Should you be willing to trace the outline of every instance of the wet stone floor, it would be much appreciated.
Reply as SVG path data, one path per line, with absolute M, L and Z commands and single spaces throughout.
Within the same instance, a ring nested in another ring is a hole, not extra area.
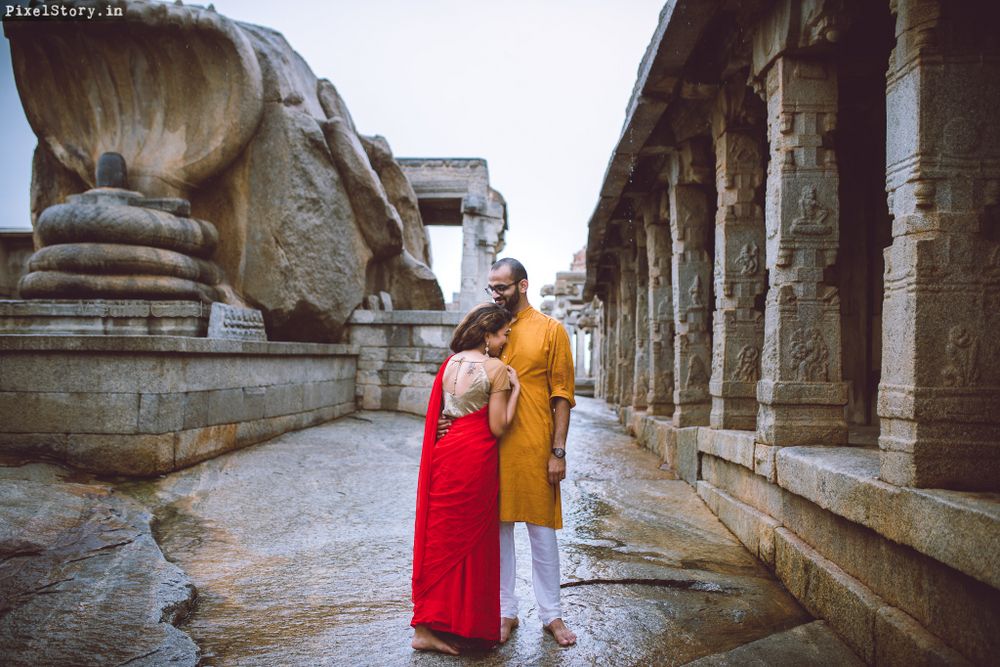
M 516 532 L 522 623 L 508 644 L 489 652 L 467 653 L 459 659 L 411 650 L 409 586 L 414 500 L 423 419 L 398 413 L 363 412 L 230 454 L 158 480 L 119 487 L 156 513 L 155 537 L 167 558 L 185 571 L 199 591 L 194 609 L 179 626 L 201 647 L 203 665 L 680 665 L 711 655 L 703 664 L 743 664 L 754 659 L 801 664 L 810 650 L 821 665 L 824 641 L 838 649 L 836 637 L 809 616 L 762 565 L 754 559 L 702 503 L 690 486 L 658 468 L 657 458 L 627 437 L 603 401 L 582 398 L 573 413 L 568 446 L 569 472 L 563 495 L 565 526 L 560 532 L 564 618 L 580 637 L 577 646 L 562 649 L 540 629 L 530 585 L 530 554 L 523 525 Z

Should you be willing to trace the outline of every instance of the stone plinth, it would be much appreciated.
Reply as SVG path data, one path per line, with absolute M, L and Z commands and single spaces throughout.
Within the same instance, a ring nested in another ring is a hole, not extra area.
M 1000 495 L 901 488 L 879 481 L 879 451 L 869 447 L 772 447 L 756 442 L 753 431 L 717 430 L 704 427 L 675 428 L 670 423 L 626 408 L 626 425 L 642 445 L 654 451 L 682 479 L 695 486 L 706 504 L 752 553 L 773 570 L 805 607 L 826 620 L 868 664 L 987 664 L 1000 646 L 1000 570 L 994 543 L 1000 527 Z
M 347 345 L 248 342 L 171 336 L 66 336 L 1 335 L 0 344 L 0 452 L 57 459 L 78 468 L 99 473 L 147 476 L 170 472 L 229 451 L 353 412 L 357 348 Z
M 454 329 L 465 314 L 451 311 L 378 311 L 356 310 L 349 320 L 348 339 L 359 351 L 356 381 L 356 395 L 359 408 L 367 410 L 394 410 L 419 415 L 425 415 L 434 378 L 444 360 L 452 354 L 449 347 Z
M 0 334 L 144 336 L 187 336 L 198 337 L 206 335 L 210 313 L 208 305 L 198 301 L 93 300 L 0 300 Z

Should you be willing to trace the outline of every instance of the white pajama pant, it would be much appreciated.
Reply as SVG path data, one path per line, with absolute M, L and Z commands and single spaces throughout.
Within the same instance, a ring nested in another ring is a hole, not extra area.
M 561 618 L 560 591 L 560 567 L 556 531 L 552 528 L 526 523 L 531 546 L 532 564 L 532 582 L 537 603 L 539 616 L 543 625 L 547 625 L 557 618 Z M 514 540 L 514 522 L 500 522 L 500 609 L 502 617 L 516 618 L 518 614 L 518 599 L 515 591 L 516 577 L 516 558 Z

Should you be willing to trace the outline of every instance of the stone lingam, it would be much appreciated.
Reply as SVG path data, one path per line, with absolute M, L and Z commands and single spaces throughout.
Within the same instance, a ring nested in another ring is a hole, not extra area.
M 233 21 L 206 7 L 158 2 L 69 0 L 66 7 L 121 8 L 117 19 L 101 21 L 4 21 L 16 82 L 28 120 L 39 141 L 33 163 L 32 214 L 37 249 L 20 289 L 25 301 L 0 304 L 0 333 L 161 333 L 205 335 L 208 305 L 220 302 L 239 309 L 222 318 L 243 336 L 264 324 L 270 340 L 330 343 L 341 341 L 350 313 L 374 294 L 397 309 L 443 310 L 444 301 L 430 265 L 428 242 L 414 193 L 384 138 L 359 136 L 344 102 L 331 82 L 318 78 L 277 31 Z
M 35 235 L 40 248 L 29 260 L 28 273 L 20 281 L 20 292 L 26 301 L 0 303 L 3 328 L 23 333 L 37 333 L 141 335 L 145 334 L 203 336 L 208 330 L 209 311 L 206 305 L 226 301 L 221 268 L 209 259 L 218 245 L 218 233 L 213 224 L 190 217 L 190 202 L 181 198 L 145 198 L 142 193 L 128 189 L 126 163 L 119 153 L 105 153 L 99 158 L 96 173 L 96 187 L 45 209 L 36 222 Z M 215 305 L 213 336 L 266 340 L 260 311 L 228 307 Z M 227 327 L 224 322 L 236 319 L 245 326 Z

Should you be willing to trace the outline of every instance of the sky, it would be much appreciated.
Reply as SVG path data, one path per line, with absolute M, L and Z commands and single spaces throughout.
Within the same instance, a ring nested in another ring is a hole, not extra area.
M 588 221 L 595 207 L 606 166 L 619 136 L 640 60 L 655 29 L 663 0 L 342 0 L 283 2 L 256 0 L 214 0 L 216 11 L 232 18 L 278 29 L 318 76 L 331 79 L 344 99 L 360 133 L 385 135 L 397 157 L 478 157 L 488 161 L 491 186 L 503 194 L 508 204 L 509 228 L 501 255 L 521 259 L 529 272 L 529 300 L 538 306 L 541 285 L 553 282 L 557 271 L 568 270 L 573 254 L 586 244 Z M 0 140 L 3 177 L 0 182 L 0 227 L 29 227 L 30 164 L 35 141 L 19 103 L 11 71 L 9 47 L 0 50 Z M 461 235 L 459 227 L 430 227 L 433 267 L 447 298 L 459 288 Z

